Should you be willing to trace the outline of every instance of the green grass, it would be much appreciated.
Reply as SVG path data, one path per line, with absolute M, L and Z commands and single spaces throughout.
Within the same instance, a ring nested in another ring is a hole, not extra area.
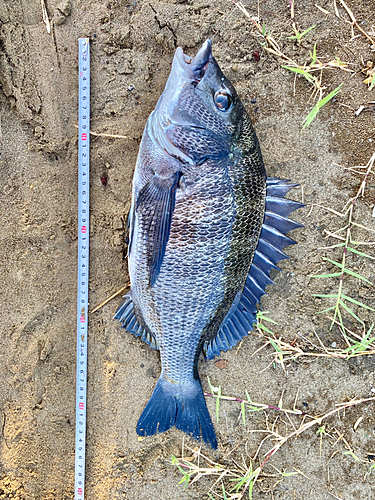
M 301 33 L 296 30 L 295 31 L 295 35 L 287 37 L 287 39 L 300 41 L 303 37 L 313 29 L 317 26 L 315 25 L 313 25 Z
M 309 126 L 315 118 L 322 107 L 326 104 L 340 92 L 343 85 L 343 83 L 340 84 L 340 85 L 329 94 L 325 97 L 319 100 L 315 106 L 312 109 L 304 120 L 303 123 L 303 129 L 304 129 Z
M 365 331 L 366 326 L 364 320 L 360 317 L 361 311 L 365 310 L 375 312 L 375 309 L 361 301 L 344 293 L 346 282 L 348 279 L 357 280 L 373 287 L 373 283 L 361 274 L 350 269 L 350 262 L 352 254 L 362 258 L 364 264 L 368 259 L 374 261 L 375 257 L 355 248 L 368 244 L 368 242 L 360 242 L 355 240 L 353 232 L 356 228 L 359 228 L 371 231 L 371 228 L 367 228 L 361 224 L 357 223 L 354 216 L 354 209 L 358 204 L 360 199 L 364 196 L 367 182 L 369 175 L 375 173 L 372 170 L 375 160 L 375 153 L 363 169 L 363 179 L 356 194 L 346 205 L 347 209 L 342 212 L 331 211 L 343 219 L 344 223 L 343 227 L 333 232 L 327 232 L 328 236 L 339 240 L 340 242 L 326 248 L 331 250 L 335 249 L 341 251 L 341 257 L 340 262 L 323 256 L 323 261 L 338 269 L 333 272 L 324 273 L 317 275 L 311 277 L 323 280 L 330 279 L 338 279 L 338 283 L 337 292 L 326 294 L 314 294 L 314 296 L 323 299 L 327 299 L 333 305 L 323 310 L 319 311 L 319 313 L 333 312 L 330 328 L 331 330 L 337 321 L 340 326 L 345 336 L 346 329 L 344 318 L 346 316 L 360 324 Z M 360 341 L 361 345 L 370 345 L 372 341 L 368 343 L 368 336 L 372 331 L 372 326 Z M 356 351 L 357 345 L 355 342 L 354 347 L 353 355 Z

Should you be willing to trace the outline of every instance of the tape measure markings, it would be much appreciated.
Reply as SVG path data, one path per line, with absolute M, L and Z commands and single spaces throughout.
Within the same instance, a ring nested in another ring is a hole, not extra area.
M 78 111 L 79 119 L 78 142 L 78 263 L 77 300 L 77 355 L 76 378 L 76 423 L 75 446 L 75 489 L 74 496 L 75 500 L 84 500 L 85 478 L 86 423 L 87 366 L 88 296 L 89 270 L 89 147 L 90 137 L 89 133 L 90 111 L 90 61 L 89 38 L 81 38 L 78 43 L 79 51 L 79 101 Z

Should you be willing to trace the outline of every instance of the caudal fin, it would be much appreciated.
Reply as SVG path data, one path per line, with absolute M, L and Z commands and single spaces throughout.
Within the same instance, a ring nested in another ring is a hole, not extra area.
M 188 384 L 173 383 L 161 377 L 156 384 L 154 391 L 139 419 L 137 426 L 137 431 L 138 435 L 145 436 L 163 432 L 174 426 L 198 440 L 202 439 L 213 448 L 217 449 L 217 441 L 214 429 L 206 404 L 200 382 L 194 379 Z

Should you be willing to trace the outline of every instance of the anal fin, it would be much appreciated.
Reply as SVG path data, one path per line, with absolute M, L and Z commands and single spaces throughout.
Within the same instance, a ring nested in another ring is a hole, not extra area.
M 144 326 L 139 323 L 136 317 L 132 300 L 129 294 L 128 294 L 123 297 L 124 300 L 118 308 L 115 314 L 114 319 L 118 319 L 122 325 L 123 328 L 130 333 L 140 338 L 154 349 L 158 348 L 156 340 L 153 334 Z

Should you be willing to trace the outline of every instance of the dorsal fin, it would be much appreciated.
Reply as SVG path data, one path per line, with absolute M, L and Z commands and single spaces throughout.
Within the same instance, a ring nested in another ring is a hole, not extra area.
M 136 335 L 134 336 L 139 337 L 154 349 L 158 348 L 154 335 L 145 327 L 138 322 L 135 314 L 134 307 L 130 294 L 128 294 L 123 297 L 124 300 L 118 308 L 115 314 L 114 319 L 118 319 L 121 323 L 123 328 L 130 333 Z
M 284 198 L 285 194 L 298 184 L 292 184 L 288 181 L 275 178 L 267 178 L 267 186 L 264 219 L 258 243 L 244 288 L 238 295 L 222 323 L 214 340 L 205 342 L 203 350 L 208 359 L 212 359 L 222 351 L 229 350 L 251 330 L 256 321 L 257 305 L 265 293 L 265 287 L 273 282 L 270 277 L 271 269 L 280 270 L 276 264 L 280 260 L 289 258 L 281 249 L 296 242 L 286 235 L 286 233 L 302 225 L 288 218 L 291 213 L 305 205 Z

